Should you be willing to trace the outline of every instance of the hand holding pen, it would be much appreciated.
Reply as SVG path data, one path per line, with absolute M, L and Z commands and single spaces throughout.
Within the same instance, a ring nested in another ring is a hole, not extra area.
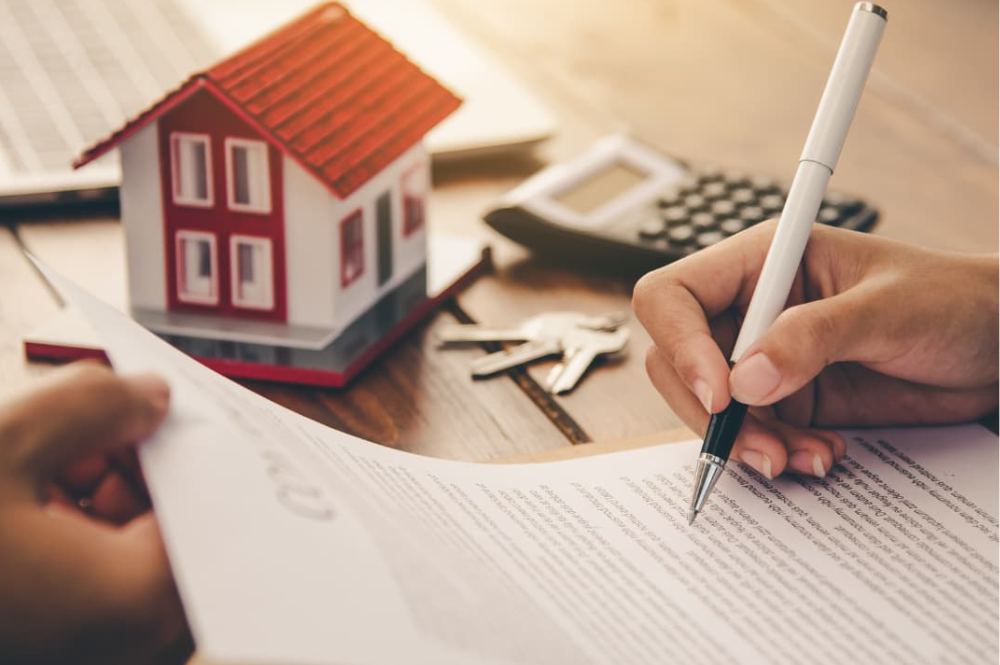
M 846 395 L 869 370 L 909 382 L 921 371 L 892 364 L 891 359 L 909 356 L 905 349 L 880 349 L 878 353 L 859 352 L 850 342 L 858 336 L 838 338 L 837 332 L 881 320 L 896 331 L 896 320 L 917 323 L 905 310 L 885 320 L 882 310 L 863 309 L 850 313 L 851 298 L 839 297 L 833 308 L 845 307 L 843 320 L 829 312 L 829 305 L 796 307 L 782 314 L 784 307 L 838 293 L 838 287 L 857 279 L 859 272 L 840 280 L 820 280 L 811 287 L 799 269 L 828 180 L 832 175 L 885 25 L 886 11 L 865 1 L 855 7 L 820 104 L 777 228 L 771 227 L 770 248 L 756 247 L 759 254 L 732 255 L 734 247 L 760 241 L 760 231 L 742 235 L 642 280 L 636 287 L 635 308 L 657 345 L 649 357 L 649 373 L 668 401 L 689 401 L 693 392 L 712 416 L 696 428 L 705 432 L 705 441 L 697 463 L 689 522 L 701 511 L 735 447 L 741 459 L 770 477 L 789 465 L 796 470 L 822 476 L 845 451 L 843 442 L 836 434 L 807 429 L 809 425 L 823 422 L 824 383 L 810 379 L 836 360 L 859 361 L 864 371 L 839 374 L 842 403 L 855 406 L 848 424 L 887 424 L 937 421 L 941 417 L 925 409 L 937 396 L 946 402 L 971 396 L 953 394 L 947 397 L 915 387 L 920 396 L 869 421 L 863 414 L 879 402 L 882 391 L 900 387 L 883 381 L 877 391 Z M 754 414 L 741 434 L 748 405 L 769 405 L 785 398 L 789 405 L 793 430 L 780 420 L 769 420 L 763 413 Z M 720 390 L 720 378 L 729 373 L 708 333 L 729 341 L 732 400 L 727 389 Z M 667 321 L 677 310 L 666 306 L 670 291 L 689 316 L 685 321 Z M 719 319 L 710 330 L 704 316 L 716 317 L 735 304 L 742 315 Z M 982 400 L 971 399 L 952 411 L 978 410 Z M 829 266 L 850 262 L 849 257 L 826 256 Z M 920 332 L 937 314 L 921 310 L 926 317 L 915 330 Z M 793 358 L 793 364 L 779 369 L 774 357 Z M 845 410 L 834 407 L 829 425 L 845 424 L 835 415 Z M 691 297 L 705 311 L 692 317 Z M 767 430 L 779 445 L 763 445 Z M 679 381 L 691 392 L 686 396 L 675 388 Z M 762 351 L 767 339 L 773 340 L 771 354 Z M 787 335 L 798 321 L 800 336 Z M 990 388 L 995 394 L 995 367 Z M 703 282 L 689 279 L 696 271 Z M 973 381 L 972 389 L 983 388 L 981 382 Z M 996 407 L 996 394 L 987 399 Z M 857 319 L 859 311 L 870 319 Z M 995 282 L 995 258 L 991 265 Z
M 845 442 L 830 427 L 953 423 L 977 419 L 997 409 L 998 327 L 998 265 L 996 255 L 964 255 L 926 249 L 861 233 L 825 227 L 815 228 L 792 286 L 787 308 L 730 371 L 728 359 L 776 226 L 770 221 L 646 276 L 635 286 L 634 309 L 653 341 L 645 364 L 655 387 L 687 426 L 704 435 L 711 413 L 722 412 L 732 398 L 751 405 L 730 457 L 769 477 L 788 472 L 822 477 L 846 452 Z

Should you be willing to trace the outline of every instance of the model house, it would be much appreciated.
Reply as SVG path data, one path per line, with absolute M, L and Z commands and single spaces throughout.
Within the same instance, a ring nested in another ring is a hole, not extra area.
M 78 168 L 117 146 L 122 161 L 121 215 L 125 233 L 130 304 L 138 319 L 158 331 L 246 341 L 268 340 L 291 346 L 321 347 L 386 294 L 424 267 L 426 259 L 425 203 L 430 180 L 428 155 L 421 143 L 425 134 L 460 105 L 459 100 L 336 2 L 320 6 L 187 82 L 78 159 Z

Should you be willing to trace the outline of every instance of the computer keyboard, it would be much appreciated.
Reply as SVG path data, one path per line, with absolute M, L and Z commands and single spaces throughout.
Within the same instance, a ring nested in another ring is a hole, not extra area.
M 217 56 L 211 44 L 175 0 L 122 1 L 118 0 L 0 0 L 0 165 L 10 174 L 67 170 L 80 151 L 110 133 L 192 73 L 212 63 Z

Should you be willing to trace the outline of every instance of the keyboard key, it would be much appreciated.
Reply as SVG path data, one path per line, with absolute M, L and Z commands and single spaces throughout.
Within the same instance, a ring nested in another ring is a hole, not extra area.
M 717 228 L 716 220 L 714 216 L 705 212 L 701 212 L 691 216 L 691 225 L 698 231 L 704 231 Z
M 765 213 L 760 207 L 754 206 L 749 206 L 742 209 L 739 213 L 739 217 L 746 222 L 753 224 L 763 221 L 766 217 Z
M 784 197 L 778 194 L 770 194 L 760 198 L 760 207 L 764 210 L 766 214 L 771 215 L 778 213 L 783 209 L 785 202 Z
M 721 231 L 708 231 L 697 235 L 696 242 L 697 245 L 703 248 L 710 246 L 725 239 L 726 236 Z
M 704 197 L 697 194 L 690 194 L 684 198 L 684 205 L 688 208 L 693 211 L 701 210 L 706 206 L 707 202 Z
M 721 217 L 726 217 L 735 214 L 736 210 L 736 206 L 731 200 L 725 199 L 713 201 L 710 207 L 710 211 L 714 214 Z
M 661 221 L 657 220 L 649 220 L 641 224 L 638 229 L 638 235 L 644 239 L 651 240 L 659 237 L 665 234 L 665 229 Z
M 702 187 L 700 194 L 708 200 L 714 200 L 722 198 L 726 194 L 727 190 L 725 183 L 721 182 L 711 182 Z
M 824 206 L 819 212 L 817 220 L 821 223 L 826 224 L 834 224 L 841 218 L 841 214 L 836 208 Z
M 743 205 L 748 204 L 756 200 L 756 195 L 753 190 L 746 188 L 741 188 L 733 191 L 730 197 L 733 202 L 739 205 Z
M 695 239 L 695 232 L 688 226 L 682 226 L 671 229 L 667 234 L 667 237 L 672 244 L 681 245 L 687 245 L 692 243 Z
M 661 216 L 668 226 L 674 226 L 685 223 L 690 216 L 690 212 L 685 206 L 672 206 L 662 211 Z
M 835 192 L 827 194 L 824 200 L 824 205 L 834 206 L 840 208 L 843 213 L 847 215 L 853 214 L 861 210 L 863 203 L 859 200 L 851 196 Z
M 746 226 L 745 222 L 739 219 L 734 218 L 730 218 L 722 221 L 719 226 L 722 232 L 728 235 L 733 235 L 743 230 Z

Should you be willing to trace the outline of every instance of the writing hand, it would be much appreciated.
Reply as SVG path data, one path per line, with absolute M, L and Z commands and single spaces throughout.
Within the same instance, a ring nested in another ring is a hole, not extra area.
M 972 420 L 998 408 L 998 265 L 996 256 L 971 256 L 924 249 L 869 235 L 817 225 L 813 231 L 785 311 L 730 371 L 727 361 L 776 227 L 773 222 L 758 226 L 643 277 L 634 288 L 633 307 L 654 343 L 646 358 L 647 371 L 656 388 L 689 427 L 704 435 L 710 412 L 720 412 L 733 397 L 752 406 L 731 455 L 771 478 L 787 470 L 822 477 L 846 452 L 845 442 L 830 427 L 938 424 Z

